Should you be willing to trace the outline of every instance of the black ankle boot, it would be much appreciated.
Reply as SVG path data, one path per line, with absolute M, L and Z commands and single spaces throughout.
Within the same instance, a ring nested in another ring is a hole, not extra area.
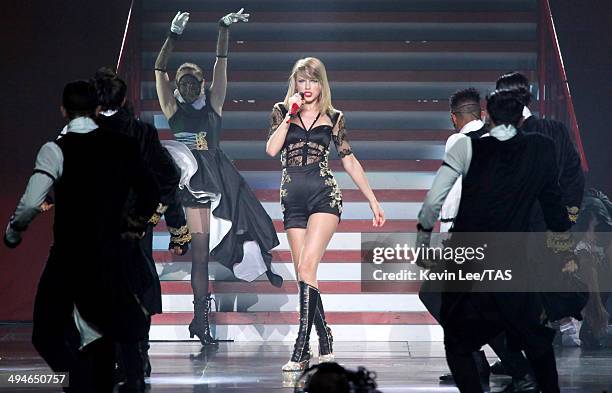
M 147 340 L 146 340 L 139 341 L 139 344 L 140 354 L 142 358 L 143 369 L 143 373 L 145 377 L 150 377 L 151 375 L 152 368 L 151 367 L 150 359 L 148 353 L 149 347 L 150 349 L 149 341 Z
M 196 299 L 193 301 L 194 305 L 194 318 L 189 326 L 190 339 L 197 335 L 202 345 L 214 345 L 218 343 L 211 335 L 209 320 L 209 316 L 211 305 L 211 301 L 212 299 L 210 294 L 205 298 Z
M 307 368 L 311 357 L 309 345 L 310 334 L 319 300 L 319 294 L 318 290 L 302 281 L 299 281 L 300 317 L 298 335 L 290 361 L 285 364 L 282 368 L 283 371 L 302 371 Z
M 482 389 L 486 392 L 490 390 L 490 367 L 487 361 L 484 351 L 480 350 L 472 353 L 472 357 L 474 360 L 479 376 Z M 448 373 L 440 376 L 439 379 L 441 384 L 455 384 L 455 380 L 452 373 Z
M 333 352 L 333 338 L 331 330 L 326 322 L 324 309 L 322 304 L 320 292 L 318 298 L 319 299 L 314 319 L 314 325 L 318 336 L 319 344 L 319 363 L 333 362 L 335 358 Z
M 530 374 L 526 374 L 526 375 L 520 378 L 513 378 L 512 383 L 512 393 L 537 393 L 540 391 L 536 382 L 535 377 Z

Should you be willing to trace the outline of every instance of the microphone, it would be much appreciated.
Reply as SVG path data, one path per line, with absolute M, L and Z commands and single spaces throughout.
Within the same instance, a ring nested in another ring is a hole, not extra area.
M 290 119 L 294 119 L 297 115 L 301 106 L 296 103 L 293 103 L 291 107 L 289 115 L 290 117 Z M 299 93 L 302 99 L 304 99 L 304 94 L 305 93 L 301 92 Z M 289 123 L 288 121 L 287 123 Z

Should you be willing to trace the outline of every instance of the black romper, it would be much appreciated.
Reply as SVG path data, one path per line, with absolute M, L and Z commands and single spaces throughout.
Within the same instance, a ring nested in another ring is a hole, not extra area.
M 344 117 L 341 112 L 335 110 L 325 115 L 331 120 L 332 125 L 323 124 L 313 127 L 321 115 L 307 128 L 299 117 L 302 127 L 291 122 L 281 153 L 282 173 L 280 191 L 280 200 L 284 218 L 284 228 L 306 228 L 309 216 L 315 213 L 328 213 L 336 215 L 340 218 L 342 211 L 342 194 L 333 173 L 329 167 L 329 146 L 332 139 L 340 157 L 344 157 L 352 153 L 348 140 L 344 123 Z M 279 103 L 274 106 L 270 135 L 274 132 L 285 116 L 287 111 L 283 103 Z M 338 132 L 335 136 L 332 131 L 338 125 Z
M 243 252 L 243 244 L 248 241 L 255 241 L 259 247 L 266 268 L 265 272 L 272 284 L 278 287 L 282 286 L 282 277 L 274 273 L 271 268 L 272 257 L 270 251 L 279 244 L 275 227 L 270 217 L 237 169 L 219 146 L 222 123 L 222 118 L 208 104 L 198 110 L 190 104 L 180 103 L 177 99 L 177 111 L 168 121 L 171 130 L 174 134 L 176 140 L 185 144 L 191 152 L 197 163 L 197 170 L 189 180 L 189 189 L 183 188 L 180 193 L 182 204 L 187 207 L 204 207 L 211 206 L 211 220 L 210 235 L 211 239 L 220 238 L 220 242 L 210 250 L 211 256 L 229 269 L 239 278 L 250 281 L 255 277 L 245 278 L 257 271 L 262 272 L 255 262 L 252 269 L 246 266 L 239 268 L 248 275 L 244 277 L 236 274 L 235 264 L 247 261 Z M 224 229 L 219 233 L 219 227 Z

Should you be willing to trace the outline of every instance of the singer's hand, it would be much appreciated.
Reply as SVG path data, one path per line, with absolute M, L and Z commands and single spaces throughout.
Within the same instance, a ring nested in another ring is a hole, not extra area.
M 297 93 L 289 98 L 288 103 L 288 110 L 285 119 L 286 124 L 289 124 L 293 118 L 295 118 L 300 109 L 304 102 L 303 96 L 299 93 Z
M 300 107 L 304 104 L 304 100 L 300 94 L 299 93 L 295 93 L 294 95 L 289 98 L 288 105 L 288 110 L 291 111 L 291 109 L 293 106 L 293 104 L 297 104 L 299 108 Z
M 373 218 L 372 222 L 374 227 L 382 227 L 384 224 L 386 220 L 385 221 L 384 211 L 380 205 L 377 201 L 372 201 L 374 202 L 370 202 L 370 207 L 373 213 Z

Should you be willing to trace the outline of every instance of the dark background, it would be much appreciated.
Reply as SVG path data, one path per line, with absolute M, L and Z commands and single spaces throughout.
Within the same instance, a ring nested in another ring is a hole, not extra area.
M 130 1 L 52 1 L 31 0 L 7 3 L 0 17 L 0 44 L 2 74 L 5 79 L 0 101 L 0 224 L 3 228 L 14 209 L 31 173 L 37 151 L 44 142 L 54 139 L 65 123 L 59 112 L 61 90 L 67 81 L 89 77 L 100 65 L 116 65 L 129 7 Z M 589 184 L 608 192 L 612 191 L 611 159 L 612 134 L 607 123 L 612 111 L 612 54 L 610 18 L 612 14 L 612 6 L 610 0 L 551 0 L 558 35 L 588 161 L 591 169 L 587 176 Z M 45 214 L 38 217 L 26 233 L 22 245 L 14 251 L 0 245 L 0 320 L 30 320 L 35 289 L 46 259 L 51 237 L 52 214 Z M 88 216 L 96 214 L 96 207 L 92 206 L 91 212 L 84 212 L 82 226 L 74 231 L 86 231 L 88 227 Z

